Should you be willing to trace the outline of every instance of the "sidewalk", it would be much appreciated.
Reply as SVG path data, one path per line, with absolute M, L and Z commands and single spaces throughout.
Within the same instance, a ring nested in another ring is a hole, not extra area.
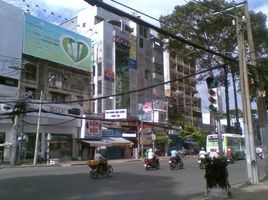
M 268 198 L 268 178 L 261 180 L 260 183 L 254 185 L 248 184 L 250 183 L 245 183 L 238 185 L 231 186 L 230 193 L 231 191 L 231 196 L 227 198 L 228 197 L 211 196 L 207 196 L 204 194 L 201 196 L 190 200 L 224 200 L 228 199 L 241 200 L 267 200 Z

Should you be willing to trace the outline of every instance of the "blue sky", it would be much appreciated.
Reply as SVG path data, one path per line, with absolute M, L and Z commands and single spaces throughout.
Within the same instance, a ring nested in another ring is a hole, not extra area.
M 55 16 L 60 16 L 62 17 L 57 19 L 60 20 L 66 18 L 70 19 L 70 18 L 74 17 L 79 10 L 82 10 L 89 5 L 83 0 L 3 0 L 19 7 L 26 9 L 32 10 L 32 14 L 38 14 L 42 13 L 44 17 L 48 16 L 48 20 L 55 18 Z M 190 1 L 187 0 L 129 0 L 116 0 L 115 2 L 120 2 L 118 3 L 124 4 L 139 11 L 143 12 L 152 17 L 157 18 L 161 15 L 166 15 L 171 13 L 175 5 L 182 5 Z M 268 1 L 264 0 L 248 0 L 249 5 L 249 9 L 258 12 L 260 11 L 267 15 L 268 15 Z M 113 2 L 113 0 L 104 0 L 105 3 L 116 6 L 116 7 L 121 8 L 119 4 Z M 142 17 L 143 20 L 155 23 L 147 18 L 146 17 Z M 237 4 L 244 0 L 236 0 Z M 56 15 L 53 16 L 49 13 L 53 12 Z M 46 12 L 42 11 L 46 9 Z M 38 5 L 38 7 L 35 6 Z

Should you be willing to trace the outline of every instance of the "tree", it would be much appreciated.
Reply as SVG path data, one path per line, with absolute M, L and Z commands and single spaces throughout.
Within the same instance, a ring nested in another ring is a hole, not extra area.
M 171 14 L 160 17 L 161 27 L 162 28 L 176 35 L 178 35 L 184 38 L 208 49 L 225 54 L 231 57 L 237 57 L 236 49 L 237 45 L 237 40 L 235 26 L 231 25 L 235 15 L 242 15 L 244 11 L 240 8 L 236 8 L 230 11 L 215 15 L 213 13 L 219 12 L 228 7 L 235 5 L 235 2 L 227 2 L 224 0 L 212 0 L 208 1 L 190 2 L 182 6 L 176 6 Z M 170 52 L 175 52 L 183 58 L 187 58 L 196 60 L 197 69 L 209 69 L 209 68 L 226 62 L 224 60 L 214 55 L 209 54 L 206 52 L 191 48 L 185 44 L 174 40 L 170 40 L 169 46 Z M 265 56 L 267 52 L 268 36 L 268 32 L 266 26 L 266 16 L 260 12 L 258 13 L 250 12 L 251 17 L 254 42 L 258 60 L 262 60 Z M 232 65 L 228 68 L 224 72 L 220 70 L 216 72 L 210 72 L 210 75 L 214 74 L 220 81 L 225 88 L 226 100 L 226 111 L 228 117 L 229 107 L 228 90 L 229 82 L 226 78 L 231 69 L 233 84 L 235 84 L 234 80 L 235 80 L 234 76 L 237 76 L 238 66 L 233 63 L 229 63 Z M 251 74 L 256 83 L 251 85 L 251 94 L 255 96 L 258 83 L 254 78 L 254 74 Z M 208 75 L 204 74 L 199 77 L 200 80 L 204 80 Z M 266 69 L 260 65 L 259 70 L 262 71 Z M 265 77 L 266 73 L 258 73 Z M 260 77 L 260 81 L 266 78 Z
M 189 140 L 197 142 L 199 146 L 205 146 L 206 138 L 206 134 L 202 130 L 197 127 L 193 125 L 191 121 L 184 120 L 180 120 L 178 121 L 177 122 L 177 126 L 180 126 L 181 128 L 179 135 L 184 139 L 187 140 Z

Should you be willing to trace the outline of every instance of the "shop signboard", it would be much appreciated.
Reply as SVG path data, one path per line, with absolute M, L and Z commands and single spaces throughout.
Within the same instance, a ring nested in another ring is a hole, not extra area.
M 47 22 L 35 17 L 25 13 L 25 20 L 23 48 L 23 53 L 29 55 L 48 60 L 68 66 L 84 70 L 89 71 L 91 66 L 91 58 L 90 54 L 91 48 L 91 41 L 90 39 L 76 33 L 55 25 Z
M 94 119 L 86 119 L 86 116 L 84 114 L 83 116 L 85 119 L 82 120 L 82 124 L 80 138 L 87 139 L 101 139 L 102 137 L 102 124 L 100 120 Z

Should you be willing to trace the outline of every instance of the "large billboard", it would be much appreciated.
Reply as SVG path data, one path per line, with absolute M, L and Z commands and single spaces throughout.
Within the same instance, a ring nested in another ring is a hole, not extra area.
M 24 34 L 23 53 L 44 59 L 63 64 L 68 66 L 77 68 L 89 71 L 91 66 L 91 40 L 88 38 L 55 25 L 39 19 L 28 14 L 25 14 L 25 25 Z
M 22 46 L 23 32 L 23 20 L 24 22 L 23 10 L 16 7 L 12 5 L 0 0 L 0 76 L 8 77 L 12 79 L 19 79 L 19 67 L 21 67 Z M 1 92 L 3 95 L 3 88 L 1 88 Z M 7 94 L 9 97 L 9 93 L 7 90 Z

